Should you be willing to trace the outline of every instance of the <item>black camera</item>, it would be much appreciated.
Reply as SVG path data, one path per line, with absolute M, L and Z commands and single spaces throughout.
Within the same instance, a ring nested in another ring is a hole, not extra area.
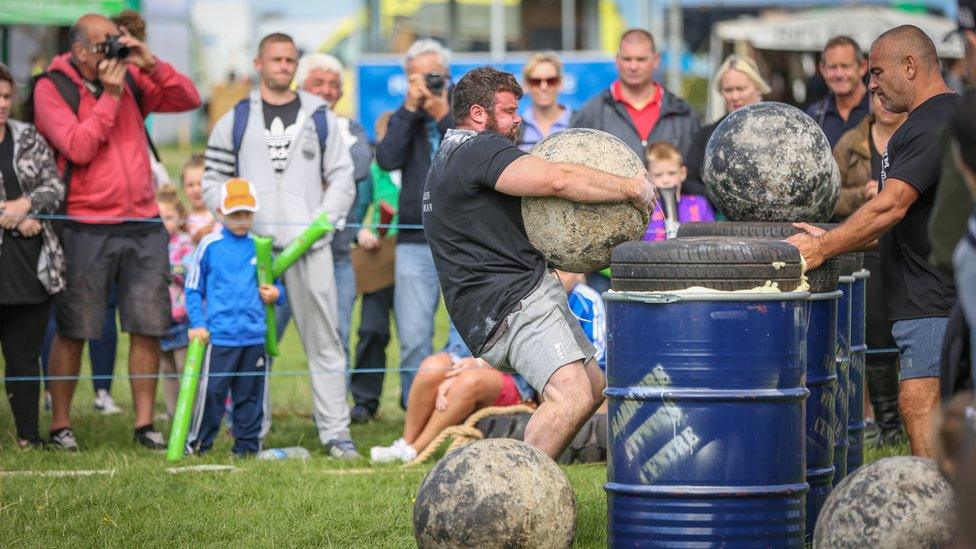
M 93 49 L 96 53 L 100 52 L 104 54 L 107 59 L 126 59 L 130 53 L 130 48 L 121 42 L 119 35 L 108 35 L 103 43 L 98 44 Z
M 440 73 L 435 71 L 425 75 L 426 85 L 431 92 L 435 94 L 440 94 L 444 89 L 447 83 L 447 78 Z

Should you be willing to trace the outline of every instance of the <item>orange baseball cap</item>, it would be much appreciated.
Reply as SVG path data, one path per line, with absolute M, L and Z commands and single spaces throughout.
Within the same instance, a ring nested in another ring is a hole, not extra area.
M 227 215 L 239 211 L 243 211 L 258 212 L 258 206 L 253 186 L 249 181 L 241 178 L 231 178 L 221 187 L 221 198 L 220 207 L 222 214 Z

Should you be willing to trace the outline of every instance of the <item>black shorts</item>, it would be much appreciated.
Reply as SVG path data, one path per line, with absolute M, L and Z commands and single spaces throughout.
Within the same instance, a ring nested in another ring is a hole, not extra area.
M 117 287 L 117 305 L 123 331 L 144 336 L 161 337 L 167 334 L 171 314 L 169 297 L 168 234 L 161 224 L 129 234 L 106 232 L 102 229 L 90 229 L 75 225 L 66 226 L 61 234 L 66 261 L 66 288 L 55 297 L 58 334 L 68 338 L 88 340 L 102 338 L 105 310 L 111 286 Z

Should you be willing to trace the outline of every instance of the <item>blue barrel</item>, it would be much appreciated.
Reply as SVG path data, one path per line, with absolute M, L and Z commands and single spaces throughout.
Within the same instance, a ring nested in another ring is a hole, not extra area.
M 839 291 L 814 294 L 810 297 L 809 321 L 806 340 L 807 349 L 806 358 L 807 372 L 806 385 L 810 392 L 806 407 L 806 478 L 810 489 L 806 496 L 806 542 L 812 542 L 814 529 L 820 510 L 831 492 L 834 473 L 835 405 L 837 386 L 836 360 L 838 302 L 843 292 Z
M 848 435 L 849 443 L 847 461 L 847 473 L 849 474 L 864 464 L 864 434 L 866 426 L 864 417 L 866 360 L 866 284 L 870 273 L 863 269 L 853 274 L 855 281 L 852 286 L 851 309 L 851 336 L 849 380 L 849 404 Z
M 851 323 L 852 300 L 853 286 L 855 280 L 853 276 L 840 276 L 838 287 L 843 294 L 839 301 L 837 324 L 837 338 L 836 361 L 838 382 L 835 403 L 835 440 L 834 463 L 835 469 L 833 483 L 835 487 L 847 474 L 847 458 L 848 450 L 849 384 Z
M 609 410 L 608 493 L 608 539 L 610 547 L 692 546 L 763 547 L 803 546 L 805 529 L 805 459 L 804 428 L 806 336 L 809 293 L 654 293 L 605 292 L 608 313 L 607 366 Z

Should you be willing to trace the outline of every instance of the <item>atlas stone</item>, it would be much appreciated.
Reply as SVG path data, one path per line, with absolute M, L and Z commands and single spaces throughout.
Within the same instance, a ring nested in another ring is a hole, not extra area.
M 466 547 L 489 548 L 569 548 L 574 538 L 577 512 L 575 496 L 567 479 L 555 462 L 538 450 L 522 442 L 511 439 L 482 439 L 449 453 L 434 467 L 423 481 L 415 502 L 413 517 L 415 539 L 420 549 Z
M 644 235 L 652 209 L 642 211 L 630 202 L 619 202 L 592 204 L 575 203 L 561 198 L 549 197 L 522 198 L 522 216 L 529 241 L 554 267 L 571 272 L 588 273 L 609 266 L 612 249 L 622 242 L 639 239 Z M 644 163 L 623 141 L 603 131 L 582 128 L 562 131 L 551 135 L 537 143 L 529 152 L 533 155 L 550 161 L 574 163 L 625 177 L 635 177 L 644 170 Z
M 833 216 L 840 189 L 840 175 L 827 138 L 813 119 L 794 106 L 773 102 L 762 102 L 734 111 L 719 124 L 706 146 L 703 176 L 709 198 L 731 221 L 826 222 Z
M 874 547 L 914 549 L 948 547 L 954 538 L 956 513 L 952 490 L 937 468 L 934 460 L 910 456 L 900 456 L 882 459 L 861 467 L 842 481 L 833 491 L 821 511 L 814 534 L 814 549 L 833 549 Z

